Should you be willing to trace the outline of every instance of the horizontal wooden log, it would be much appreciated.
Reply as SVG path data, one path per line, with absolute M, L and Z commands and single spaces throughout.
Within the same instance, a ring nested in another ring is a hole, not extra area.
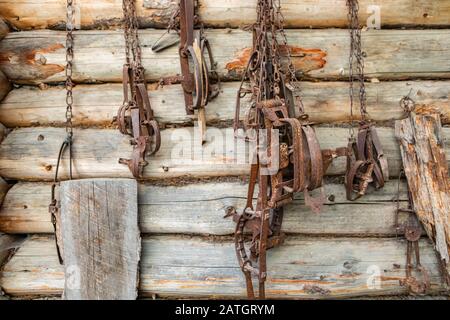
M 140 228 L 143 233 L 230 235 L 234 233 L 234 224 L 231 219 L 223 219 L 226 209 L 231 206 L 240 210 L 244 209 L 247 186 L 245 182 L 228 182 L 191 184 L 184 186 L 156 186 L 143 184 L 139 184 L 139 214 Z M 394 223 L 396 203 L 392 201 L 397 195 L 397 182 L 390 182 L 382 189 L 371 192 L 357 201 L 351 203 L 346 199 L 344 186 L 340 184 L 325 184 L 325 191 L 328 199 L 320 214 L 316 214 L 304 205 L 303 195 L 298 195 L 293 203 L 285 207 L 283 231 L 287 233 L 314 235 L 328 234 L 338 235 L 391 236 L 395 234 Z M 54 233 L 48 209 L 51 192 L 50 183 L 18 183 L 8 192 L 0 212 L 0 231 L 8 233 Z M 407 200 L 405 186 L 401 184 L 401 202 Z
M 388 82 L 370 83 L 366 85 L 368 110 L 370 118 L 376 121 L 386 121 L 403 118 L 405 114 L 399 103 L 402 97 L 411 92 L 416 103 L 429 105 L 433 106 L 440 111 L 443 123 L 450 123 L 450 106 L 449 91 L 450 83 L 446 81 L 420 81 L 398 82 Z M 66 93 L 63 87 L 49 87 L 43 90 L 35 87 L 26 86 L 12 91 L 0 104 L 0 121 L 8 127 L 21 127 L 41 125 L 63 125 L 65 118 L 65 109 L 61 107 L 65 102 Z M 123 93 L 121 84 L 105 84 L 103 85 L 77 85 L 74 90 L 73 123 L 78 126 L 109 126 L 123 100 Z M 305 110 L 309 115 L 311 121 L 318 123 L 341 122 L 348 121 L 350 116 L 348 92 L 348 84 L 344 82 L 329 82 L 321 83 L 303 82 L 301 86 Z M 156 118 L 161 123 L 189 123 L 196 120 L 196 116 L 186 116 L 181 85 L 171 85 L 150 91 L 149 95 Z M 240 83 L 232 82 L 222 84 L 222 93 L 215 99 L 208 104 L 206 114 L 208 123 L 213 124 L 232 120 L 234 116 L 236 93 Z M 248 106 L 244 104 L 243 111 Z
M 380 22 L 383 27 L 396 26 L 440 26 L 449 25 L 450 6 L 447 1 L 405 0 L 390 1 L 378 0 L 360 0 L 360 20 L 365 21 L 375 12 L 368 6 L 375 5 L 380 7 Z M 13 26 L 20 29 L 53 28 L 60 29 L 64 28 L 66 13 L 65 0 L 48 0 L 36 2 L 29 0 L 0 0 L 0 11 Z M 300 2 L 293 0 L 281 0 L 282 10 L 285 17 L 287 27 L 347 27 L 347 21 L 345 0 L 334 1 L 331 5 L 328 0 L 304 0 Z M 206 25 L 217 27 L 236 27 L 253 23 L 256 18 L 255 1 L 229 0 L 225 1 L 209 0 L 200 0 L 197 13 Z M 80 28 L 100 28 L 115 27 L 119 25 L 123 14 L 120 0 L 77 0 Z M 165 27 L 176 4 L 176 0 L 137 0 L 137 13 L 141 27 Z
M 0 100 L 1 102 L 11 89 L 11 85 L 8 79 L 2 71 L 0 71 Z
M 365 73 L 368 78 L 390 79 L 423 78 L 450 78 L 450 62 L 447 58 L 450 54 L 450 29 L 440 29 L 438 30 L 370 30 L 363 33 L 363 49 L 365 53 Z M 10 80 L 20 83 L 62 82 L 65 78 L 65 32 L 45 31 L 35 31 L 10 33 L 0 44 L 0 69 L 4 71 Z M 294 65 L 305 77 L 320 79 L 347 79 L 348 67 L 349 37 L 348 31 L 336 29 L 322 30 L 289 30 L 287 34 Z M 103 31 L 80 31 L 75 33 L 75 51 L 73 77 L 76 82 L 121 82 L 125 55 L 123 33 L 119 31 Z M 207 31 L 220 76 L 225 79 L 240 79 L 251 52 L 251 33 L 246 31 L 217 29 Z M 150 47 L 161 35 L 161 30 L 145 30 L 141 32 L 142 58 L 147 78 L 154 81 L 166 76 L 172 76 L 180 72 L 178 50 L 176 46 L 159 53 L 153 53 Z
M 266 286 L 268 298 L 335 298 L 405 294 L 405 288 L 399 285 L 399 281 L 405 278 L 404 265 L 405 261 L 406 241 L 398 239 L 344 239 L 288 237 L 283 245 L 268 252 L 268 280 Z M 234 246 L 231 241 L 213 242 L 204 239 L 167 236 L 156 236 L 143 239 L 141 266 L 140 293 L 143 297 L 155 294 L 162 297 L 173 297 L 243 298 L 246 294 L 243 276 L 236 260 Z M 57 260 L 53 238 L 34 237 L 25 243 L 4 268 L 0 282 L 2 289 L 9 295 L 56 295 L 61 294 L 64 283 L 63 271 Z M 431 282 L 430 294 L 440 292 L 443 288 L 439 274 L 436 257 L 432 247 L 428 240 L 420 241 L 422 265 L 428 270 Z
M 159 179 L 186 176 L 194 177 L 247 175 L 250 168 L 247 153 L 249 146 L 241 139 L 235 140 L 233 130 L 208 127 L 205 144 L 201 146 L 198 131 L 191 127 L 189 128 L 168 129 L 161 131 L 162 147 L 156 155 L 149 158 L 149 164 L 144 171 L 144 179 Z M 0 175 L 6 178 L 24 180 L 53 180 L 59 149 L 66 136 L 64 128 L 37 127 L 16 129 L 9 134 L 0 146 Z M 112 177 L 132 177 L 127 166 L 118 163 L 118 158 L 129 158 L 133 150 L 128 137 L 113 129 L 77 129 L 74 133 L 74 164 L 73 173 L 75 178 Z M 392 128 L 379 128 L 378 132 L 389 163 L 391 175 L 395 176 L 399 173 L 400 159 L 399 148 Z M 325 149 L 346 146 L 348 138 L 348 128 L 317 127 L 316 132 L 322 148 Z M 341 157 L 335 160 L 326 173 L 332 175 L 344 174 L 345 168 L 345 159 Z M 60 175 L 62 179 L 67 178 L 68 160 L 66 156 L 62 161 Z M 450 129 L 445 127 L 443 139 L 449 139 Z M 450 147 L 445 152 L 450 153 Z

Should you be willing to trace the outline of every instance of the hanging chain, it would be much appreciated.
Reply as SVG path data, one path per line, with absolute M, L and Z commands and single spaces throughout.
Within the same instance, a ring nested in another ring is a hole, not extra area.
M 355 82 L 359 81 L 359 91 L 360 111 L 362 123 L 366 121 L 368 116 L 366 108 L 366 95 L 364 77 L 364 55 L 361 46 L 361 28 L 360 28 L 358 15 L 359 11 L 359 7 L 358 0 L 347 0 L 350 41 L 349 68 L 349 76 L 350 86 L 349 90 L 350 102 L 350 135 L 353 139 L 354 133 L 353 123 L 354 121 L 354 100 Z
M 262 128 L 267 134 L 255 134 L 252 140 L 256 142 L 256 161 L 251 167 L 246 206 L 242 213 L 232 210 L 225 217 L 232 216 L 237 225 L 235 232 L 235 247 L 240 266 L 246 280 L 248 298 L 256 298 L 251 278 L 257 275 L 259 282 L 259 298 L 265 298 L 265 282 L 267 278 L 266 250 L 282 244 L 284 238 L 281 228 L 284 206 L 293 201 L 294 193 L 303 192 L 305 197 L 305 204 L 318 213 L 325 199 L 322 187 L 323 174 L 333 157 L 345 155 L 346 148 L 339 150 L 324 150 L 324 157 L 313 128 L 307 122 L 298 88 L 296 73 L 283 25 L 284 19 L 280 7 L 280 0 L 257 0 L 257 19 L 253 27 L 253 48 L 237 96 L 234 125 L 235 130 L 241 129 L 252 134 Z M 251 103 L 242 126 L 240 120 L 240 101 L 246 94 L 251 94 Z M 252 231 L 252 239 L 248 255 L 245 243 L 244 228 Z M 318 197 L 312 197 L 309 192 L 320 187 L 322 192 Z M 256 183 L 260 186 L 255 207 L 253 201 Z M 300 117 L 295 113 L 295 108 L 300 109 Z M 253 266 L 251 259 L 258 263 L 258 267 Z M 281 56 L 288 58 L 282 61 Z
M 66 131 L 71 138 L 73 135 L 72 111 L 73 101 L 73 90 L 74 84 L 72 79 L 73 71 L 73 66 L 74 54 L 73 50 L 74 44 L 74 40 L 73 33 L 75 21 L 75 11 L 73 3 L 73 0 L 67 0 L 67 5 L 66 40 L 66 65 L 65 72 L 66 80 L 65 84 L 66 90 Z
M 65 83 L 66 91 L 66 111 L 65 115 L 66 121 L 66 129 L 67 137 L 65 142 L 69 148 L 69 178 L 72 179 L 72 169 L 73 165 L 72 156 L 73 128 L 73 124 L 72 120 L 73 114 L 72 110 L 73 104 L 73 91 L 74 83 L 72 78 L 73 74 L 74 48 L 74 38 L 73 33 L 75 25 L 75 10 L 73 0 L 67 0 L 66 34 L 66 64 L 65 73 L 66 79 Z M 55 181 L 57 180 L 59 160 L 55 175 Z
M 290 81 L 297 84 L 298 80 L 296 74 L 296 70 L 292 60 L 290 47 L 288 45 L 287 37 L 284 28 L 285 19 L 284 16 L 281 11 L 281 0 L 278 0 L 277 3 L 276 7 L 277 13 L 276 11 L 278 24 L 277 23 L 278 31 L 282 37 L 282 42 L 287 54 L 288 64 L 288 70 L 290 78 Z
M 125 35 L 126 53 L 126 62 L 130 67 L 134 67 L 136 72 L 135 77 L 137 81 L 144 81 L 144 70 L 142 66 L 142 52 L 139 39 L 138 32 L 139 26 L 135 9 L 135 0 L 123 0 L 123 7 L 125 24 L 125 30 L 124 37 Z M 134 98 L 136 93 L 136 91 L 132 92 Z
M 179 5 L 177 5 L 176 8 L 172 14 L 170 18 L 169 23 L 167 27 L 167 31 L 168 33 L 171 31 L 175 31 L 178 33 L 179 33 L 180 27 L 180 14 L 181 10 Z
M 67 148 L 69 149 L 69 179 L 73 178 L 72 170 L 73 164 L 72 150 L 73 142 L 73 124 L 72 120 L 73 114 L 72 110 L 73 104 L 73 89 L 74 85 L 72 77 L 73 76 L 74 46 L 74 38 L 73 33 L 75 25 L 75 12 L 73 0 L 67 0 L 66 29 L 66 64 L 65 73 L 66 79 L 65 83 L 66 93 L 66 110 L 65 117 L 66 121 L 65 125 L 66 133 L 66 137 L 62 143 L 59 150 L 53 183 L 51 187 L 51 200 L 49 206 L 49 211 L 55 235 L 55 242 L 58 259 L 60 264 L 64 263 L 62 255 L 58 242 L 57 217 L 60 207 L 60 205 L 56 198 L 56 187 L 60 181 L 58 176 L 62 158 Z

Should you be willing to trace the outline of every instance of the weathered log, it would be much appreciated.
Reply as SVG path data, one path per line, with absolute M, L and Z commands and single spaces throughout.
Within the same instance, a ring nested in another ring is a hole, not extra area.
M 447 270 L 448 276 L 450 280 L 450 185 L 448 165 L 445 152 L 442 129 L 439 115 L 429 110 L 419 110 L 411 113 L 409 118 L 396 122 L 395 134 L 400 143 L 402 158 L 414 208 L 428 235 L 433 241 Z
M 11 85 L 8 79 L 2 71 L 0 71 L 0 100 L 1 102 L 11 89 Z
M 7 24 L 5 23 L 4 19 L 0 17 L 0 40 L 2 40 L 9 32 L 9 28 Z M 0 8 L 0 13 L 1 11 L 1 7 Z M 1 3 L 0 5 L 1 6 Z
M 450 83 L 445 81 L 414 81 L 412 82 L 384 82 L 367 84 L 367 100 L 369 117 L 376 121 L 386 121 L 403 118 L 405 114 L 399 103 L 402 97 L 408 94 L 412 90 L 416 103 L 431 105 L 440 110 L 443 123 L 450 123 L 450 108 L 449 91 Z M 12 91 L 0 104 L 0 121 L 8 127 L 20 127 L 42 125 L 63 125 L 65 118 L 65 90 L 61 87 L 49 87 L 43 90 L 35 87 L 26 86 Z M 74 125 L 83 126 L 109 126 L 123 100 L 123 93 L 121 84 L 106 84 L 104 85 L 77 85 L 74 90 L 73 121 Z M 340 122 L 349 121 L 348 84 L 343 82 L 329 82 L 319 83 L 303 82 L 301 86 L 305 110 L 310 116 L 310 120 L 317 123 Z M 191 123 L 196 117 L 186 115 L 181 85 L 171 85 L 150 91 L 149 95 L 157 120 L 161 123 Z M 206 112 L 207 121 L 212 124 L 229 121 L 234 117 L 235 102 L 238 83 L 222 83 L 222 93 L 215 99 L 208 104 Z M 245 98 L 242 107 L 244 112 L 247 106 Z
M 144 179 L 171 178 L 185 176 L 198 177 L 247 175 L 249 171 L 249 159 L 253 159 L 248 154 L 249 145 L 242 139 L 235 140 L 232 128 L 224 129 L 208 127 L 205 145 L 201 146 L 197 130 L 190 128 L 167 129 L 162 131 L 162 147 L 156 155 L 149 158 L 149 164 L 144 171 Z M 35 127 L 12 130 L 0 146 L 0 176 L 13 179 L 49 181 L 53 179 L 60 146 L 66 136 L 64 128 Z M 118 159 L 131 157 L 132 147 L 129 143 L 129 137 L 113 129 L 77 129 L 74 133 L 74 165 L 73 172 L 75 178 L 86 178 L 131 177 L 128 167 L 118 163 Z M 394 136 L 394 130 L 389 128 L 379 128 L 378 132 L 386 155 L 388 159 L 391 175 L 397 176 L 401 162 L 399 148 Z M 322 148 L 325 149 L 346 146 L 348 139 L 348 128 L 317 127 L 316 132 Z M 345 158 L 338 158 L 328 169 L 327 174 L 332 175 L 343 174 L 345 170 Z M 67 154 L 62 162 L 60 173 L 63 180 L 67 178 Z M 450 129 L 446 128 L 443 132 L 443 138 L 450 137 Z
M 360 0 L 360 7 L 361 20 L 366 21 L 375 11 L 370 6 L 378 6 L 380 11 L 380 21 L 382 27 L 403 26 L 444 26 L 449 25 L 450 6 L 446 1 L 406 0 L 389 1 L 377 0 Z M 0 0 L 0 11 L 13 26 L 20 29 L 53 28 L 60 29 L 64 28 L 66 12 L 65 1 L 61 0 L 48 0 L 36 2 L 29 0 Z M 282 10 L 286 20 L 286 27 L 308 28 L 313 27 L 323 28 L 328 27 L 347 27 L 347 22 L 345 0 L 334 1 L 332 5 L 328 0 L 304 0 L 300 3 L 293 0 L 281 0 Z M 225 1 L 209 0 L 200 0 L 197 13 L 205 25 L 217 27 L 236 27 L 253 23 L 256 18 L 255 1 L 229 0 Z M 102 28 L 115 27 L 119 25 L 123 15 L 120 0 L 78 0 L 80 16 L 79 23 L 82 28 Z M 137 0 L 137 7 L 138 16 L 141 27 L 166 27 L 177 0 Z
M 405 277 L 404 264 L 405 241 L 393 238 L 389 239 L 319 238 L 288 237 L 282 246 L 268 251 L 268 280 L 266 286 L 268 298 L 334 298 L 404 294 L 406 289 L 398 284 Z M 246 294 L 245 283 L 236 259 L 233 241 L 212 242 L 205 239 L 168 236 L 156 236 L 143 239 L 140 288 L 141 297 L 155 294 L 162 297 L 174 297 L 243 298 Z M 63 268 L 58 264 L 53 239 L 44 237 L 35 237 L 25 243 L 5 267 L 0 282 L 3 289 L 8 295 L 43 295 L 60 294 L 64 284 Z M 443 287 L 437 265 L 437 259 L 429 240 L 425 239 L 420 242 L 422 263 L 430 274 L 431 286 L 430 294 L 439 293 Z
M 146 233 L 167 234 L 174 233 L 178 234 L 227 235 L 233 234 L 235 224 L 229 219 L 223 219 L 226 209 L 231 206 L 240 210 L 244 209 L 247 185 L 241 181 L 231 182 L 189 184 L 184 186 L 159 186 L 139 184 L 139 217 L 141 232 Z M 355 202 L 350 202 L 346 199 L 344 186 L 340 184 L 325 184 L 325 191 L 328 199 L 320 214 L 314 214 L 304 203 L 303 196 L 299 195 L 292 204 L 286 205 L 283 226 L 283 232 L 294 234 L 316 235 L 391 236 L 395 235 L 394 222 L 395 204 L 392 200 L 397 191 L 397 182 L 389 182 L 384 188 L 373 192 Z M 48 210 L 51 189 L 48 183 L 17 183 L 8 193 L 0 212 L 0 231 L 8 233 L 53 233 L 53 228 Z M 407 198 L 403 184 L 401 190 L 402 205 Z
M 447 58 L 450 54 L 450 30 L 440 29 L 438 30 L 370 30 L 363 33 L 363 49 L 365 53 L 365 73 L 368 78 L 390 79 L 423 78 L 450 78 L 450 62 Z M 22 83 L 62 82 L 65 78 L 65 32 L 45 31 L 10 33 L 0 44 L 0 67 L 11 81 Z M 347 79 L 348 67 L 349 36 L 347 30 L 331 29 L 323 30 L 289 30 L 287 34 L 294 65 L 305 77 L 324 79 Z M 119 31 L 103 31 L 80 31 L 75 33 L 75 51 L 73 79 L 77 82 L 121 82 L 123 65 L 125 58 L 123 34 Z M 216 29 L 207 31 L 220 76 L 225 79 L 239 79 L 245 67 L 251 51 L 251 33 L 240 30 L 232 30 Z M 161 30 L 143 30 L 141 34 L 143 64 L 147 71 L 146 75 L 149 80 L 158 80 L 162 77 L 179 74 L 178 51 L 176 46 L 159 53 L 153 53 L 150 47 L 161 35 Z M 284 48 L 282 52 L 289 52 Z
M 133 300 L 137 298 L 138 267 L 140 259 L 141 246 L 140 231 L 138 226 L 137 201 L 137 184 L 135 180 L 129 179 L 85 179 L 83 180 L 62 181 L 59 194 L 61 207 L 60 218 L 58 224 L 61 231 L 58 235 L 58 242 L 61 246 L 65 273 L 64 299 L 71 300 Z

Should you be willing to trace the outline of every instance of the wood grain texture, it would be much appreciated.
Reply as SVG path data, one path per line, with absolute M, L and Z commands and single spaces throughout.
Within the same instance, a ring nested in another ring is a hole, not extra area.
M 138 268 L 140 259 L 141 245 L 140 231 L 138 226 L 137 201 L 137 184 L 135 180 L 129 179 L 98 179 L 94 180 L 75 180 L 61 182 L 60 194 L 61 208 L 61 237 L 57 242 L 62 244 L 65 274 L 64 300 L 133 300 L 137 298 Z
M 168 129 L 162 131 L 162 141 L 161 148 L 157 154 L 149 158 L 149 164 L 144 171 L 144 179 L 159 179 L 181 177 L 203 177 L 248 175 L 249 168 L 248 144 L 241 139 L 235 140 L 233 130 L 208 127 L 206 141 L 202 148 L 199 140 L 198 131 L 191 127 Z M 0 146 L 0 176 L 17 180 L 52 181 L 59 149 L 65 137 L 65 129 L 61 128 L 36 127 L 12 130 Z M 113 129 L 75 129 L 74 134 L 74 178 L 85 178 L 132 177 L 126 166 L 118 163 L 118 158 L 129 158 L 133 150 L 128 137 Z M 378 131 L 384 151 L 388 159 L 391 175 L 396 177 L 401 162 L 399 148 L 394 136 L 394 130 L 389 128 L 379 128 Z M 348 128 L 317 127 L 316 134 L 323 149 L 346 146 L 348 139 Z M 335 160 L 327 172 L 328 176 L 343 174 L 345 170 L 345 158 L 340 158 Z M 63 180 L 67 178 L 67 159 L 63 158 L 60 175 Z M 450 138 L 450 129 L 446 127 L 443 131 L 443 140 Z M 450 147 L 445 152 L 450 153 Z
M 2 71 L 0 71 L 0 102 L 2 101 L 11 89 L 11 85 L 8 79 Z
M 296 299 L 306 298 L 313 299 L 392 295 L 406 293 L 405 288 L 399 285 L 399 281 L 405 277 L 404 267 L 406 244 L 404 240 L 392 238 L 388 239 L 316 238 L 288 237 L 284 245 L 268 251 L 268 279 L 266 287 L 268 297 Z M 141 264 L 140 293 L 141 297 L 155 295 L 173 298 L 181 297 L 242 298 L 246 295 L 244 280 L 236 259 L 232 241 L 212 242 L 206 239 L 169 236 L 153 236 L 144 239 Z M 35 237 L 25 243 L 6 266 L 0 279 L 0 284 L 5 292 L 10 295 L 39 295 L 60 294 L 64 284 L 63 271 L 57 260 L 53 240 L 45 237 Z M 422 263 L 429 271 L 431 282 L 430 294 L 437 294 L 443 289 L 437 266 L 437 258 L 428 239 L 420 241 Z
M 450 277 L 450 184 L 448 164 L 446 158 L 444 145 L 442 139 L 442 129 L 440 119 L 436 113 L 418 111 L 410 114 L 409 118 L 396 122 L 395 134 L 400 143 L 402 159 L 412 198 L 413 207 L 428 235 L 434 242 L 436 248 L 446 267 L 449 279 Z
M 189 184 L 184 186 L 157 186 L 139 183 L 139 217 L 141 233 L 170 234 L 231 235 L 234 231 L 234 223 L 229 219 L 223 219 L 227 207 L 231 206 L 241 210 L 245 205 L 247 186 L 243 181 L 230 182 Z M 344 185 L 331 183 L 325 185 L 325 190 L 328 200 L 320 214 L 315 214 L 304 204 L 303 195 L 298 195 L 293 203 L 286 206 L 282 231 L 292 234 L 316 235 L 391 236 L 395 235 L 394 222 L 395 203 L 391 200 L 396 196 L 397 182 L 389 182 L 383 189 L 372 191 L 364 197 L 355 202 L 350 202 L 346 199 Z M 50 183 L 17 183 L 8 193 L 0 212 L 0 231 L 11 233 L 54 233 L 48 212 L 48 204 L 50 197 Z M 406 201 L 405 187 L 402 183 L 401 201 Z
M 410 78 L 450 78 L 450 60 L 446 58 L 450 55 L 450 30 L 446 29 L 436 30 L 371 30 L 363 32 L 363 49 L 366 55 L 365 64 L 366 77 L 392 80 Z M 0 44 L 0 67 L 11 81 L 22 83 L 41 83 L 60 82 L 64 80 L 65 57 L 65 32 L 43 30 L 37 31 L 10 33 Z M 347 79 L 348 66 L 349 36 L 347 30 L 331 29 L 322 30 L 289 30 L 287 34 L 294 65 L 306 78 L 323 79 Z M 76 82 L 121 82 L 123 64 L 125 60 L 123 33 L 119 31 L 100 31 L 75 31 L 75 50 L 73 78 Z M 209 29 L 206 33 L 211 44 L 214 57 L 218 64 L 218 72 L 224 80 L 240 79 L 251 52 L 251 33 L 240 30 Z M 161 35 L 161 30 L 143 30 L 140 34 L 143 55 L 142 59 L 148 79 L 154 81 L 163 77 L 180 73 L 178 58 L 178 50 L 176 46 L 159 53 L 152 53 L 151 46 Z
M 444 81 L 397 81 L 391 82 L 368 83 L 366 87 L 369 117 L 376 121 L 387 121 L 404 118 L 405 114 L 399 103 L 402 97 L 411 92 L 416 103 L 433 106 L 440 111 L 443 123 L 450 123 L 450 105 L 449 94 L 450 82 Z M 43 90 L 35 87 L 26 86 L 13 90 L 0 104 L 0 121 L 8 127 L 18 127 L 54 125 L 60 126 L 64 124 L 65 114 L 65 109 L 61 107 L 65 102 L 66 91 L 61 87 L 49 87 Z M 77 85 L 74 90 L 73 123 L 78 126 L 109 126 L 123 100 L 122 84 L 105 84 L 103 85 Z M 348 92 L 348 84 L 344 82 L 303 82 L 301 86 L 304 105 L 311 121 L 318 123 L 347 122 L 350 116 Z M 149 91 L 150 100 L 157 120 L 161 123 L 169 123 L 182 124 L 191 123 L 197 118 L 186 115 L 181 85 L 172 85 Z M 222 93 L 207 105 L 206 116 L 209 124 L 231 121 L 234 117 L 236 94 L 239 82 L 222 83 Z M 242 114 L 246 110 L 248 102 L 245 98 L 242 102 Z
M 366 21 L 371 12 L 370 5 L 377 5 L 381 7 L 381 23 L 383 27 L 398 26 L 442 26 L 449 25 L 450 5 L 447 1 L 407 0 L 360 0 L 360 20 Z M 21 29 L 54 28 L 63 29 L 65 21 L 65 2 L 61 0 L 42 0 L 38 2 L 30 0 L 0 0 L 0 10 L 7 20 L 15 27 Z M 330 4 L 329 0 L 304 0 L 300 2 L 293 0 L 281 0 L 282 10 L 285 17 L 287 27 L 309 28 L 346 27 L 347 23 L 345 0 L 337 0 Z M 217 27 L 236 27 L 253 23 L 256 18 L 255 2 L 250 0 L 200 0 L 197 13 L 206 25 Z M 105 28 L 118 26 L 122 17 L 121 0 L 77 0 L 80 7 L 80 23 L 82 28 Z M 169 19 L 176 0 L 137 0 L 137 12 L 141 27 L 165 27 Z M 44 6 L 47 10 L 39 10 Z

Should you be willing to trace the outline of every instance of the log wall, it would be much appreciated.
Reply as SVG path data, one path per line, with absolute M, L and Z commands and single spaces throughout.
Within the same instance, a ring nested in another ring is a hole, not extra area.
M 230 219 L 222 219 L 229 206 L 241 209 L 244 203 L 249 165 L 246 161 L 248 146 L 242 141 L 234 141 L 231 128 L 237 85 L 250 53 L 251 34 L 244 28 L 255 20 L 255 0 L 199 0 L 198 14 L 205 24 L 223 84 L 221 95 L 207 106 L 208 136 L 203 149 L 199 146 L 194 127 L 195 117 L 185 115 L 181 85 L 157 86 L 159 78 L 180 73 L 176 47 L 154 54 L 149 47 L 161 35 L 177 0 L 138 0 L 138 11 L 150 101 L 162 128 L 162 148 L 149 162 L 139 186 L 139 221 L 143 233 L 139 297 L 186 298 L 241 298 L 245 296 L 244 281 L 235 257 L 232 236 L 234 225 Z M 6 195 L 0 210 L 0 232 L 17 235 L 32 234 L 4 267 L 0 275 L 0 288 L 11 297 L 60 295 L 64 287 L 64 274 L 56 255 L 48 206 L 58 150 L 64 136 L 65 91 L 63 86 L 65 59 L 65 1 L 0 0 L 0 13 L 13 32 L 0 26 L 0 79 L 0 121 L 9 129 L 0 147 L 0 174 L 10 183 L 15 183 Z M 395 235 L 394 222 L 396 181 L 392 179 L 385 187 L 351 203 L 346 200 L 344 186 L 338 182 L 345 169 L 345 159 L 337 159 L 329 169 L 325 188 L 328 198 L 322 213 L 318 215 L 306 208 L 301 194 L 287 207 L 283 232 L 287 233 L 286 244 L 269 251 L 267 294 L 272 298 L 313 299 L 396 296 L 407 294 L 399 282 L 405 278 L 406 243 Z M 450 124 L 450 1 L 402 0 L 361 0 L 361 18 L 363 22 L 372 14 L 368 5 L 381 5 L 381 30 L 363 30 L 363 49 L 366 55 L 368 110 L 370 118 L 376 122 L 393 178 L 397 177 L 401 164 L 400 150 L 394 136 L 393 122 L 406 116 L 398 103 L 408 93 L 420 107 L 438 111 L 444 125 Z M 104 178 L 131 177 L 128 169 L 116 161 L 130 156 L 132 148 L 127 137 L 120 134 L 111 121 L 122 101 L 121 75 L 124 58 L 124 45 L 120 22 L 122 14 L 120 0 L 78 0 L 81 30 L 75 33 L 74 89 L 75 161 L 75 178 Z M 290 49 L 300 77 L 305 107 L 314 123 L 322 149 L 347 145 L 349 108 L 347 79 L 349 41 L 345 1 L 311 0 L 282 0 Z M 420 244 L 422 261 L 431 278 L 430 296 L 448 295 L 440 276 L 435 252 L 424 231 Z M 448 146 L 450 128 L 444 128 L 442 140 Z M 407 201 L 405 186 L 402 182 L 400 200 Z M 61 169 L 62 177 L 67 177 L 65 159 Z
M 382 7 L 382 16 L 381 23 L 383 27 L 416 27 L 420 26 L 435 27 L 449 26 L 450 5 L 447 1 L 407 0 L 390 1 L 386 0 L 361 0 L 361 19 L 366 20 L 372 12 L 367 9 L 369 5 L 378 5 Z M 43 0 L 35 3 L 29 0 L 0 0 L 0 10 L 7 21 L 16 28 L 21 30 L 36 29 L 62 29 L 65 25 L 65 0 Z M 282 11 L 285 16 L 287 26 L 293 28 L 326 28 L 337 27 L 346 28 L 347 22 L 345 0 L 335 0 L 331 6 L 329 0 L 304 0 L 300 2 L 293 0 L 281 0 Z M 219 28 L 228 27 L 237 27 L 253 23 L 256 18 L 256 2 L 249 0 L 199 0 L 198 15 L 207 26 Z M 79 21 L 81 27 L 85 29 L 106 28 L 119 26 L 122 15 L 121 0 L 79 0 L 81 15 Z M 137 11 L 142 27 L 165 27 L 171 15 L 176 0 L 137 0 Z

